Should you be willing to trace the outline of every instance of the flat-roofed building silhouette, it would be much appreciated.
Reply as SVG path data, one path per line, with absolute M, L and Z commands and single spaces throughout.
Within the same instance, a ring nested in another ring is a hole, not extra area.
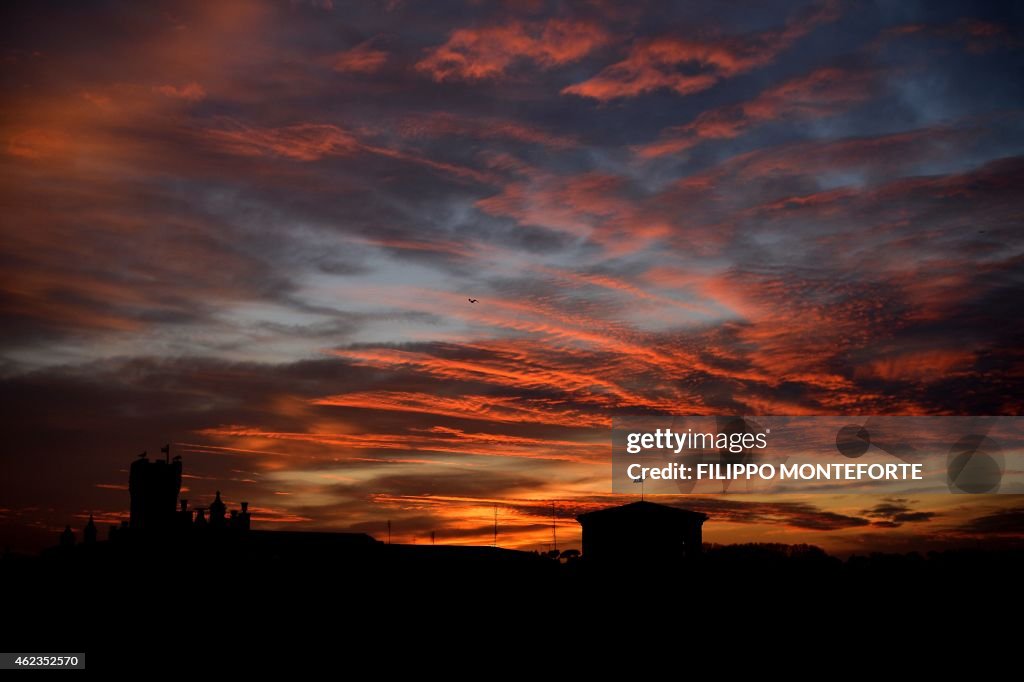
M 576 517 L 582 528 L 582 557 L 589 563 L 655 562 L 660 563 L 677 562 L 698 557 L 702 551 L 702 525 L 709 518 L 706 514 L 646 501 L 639 501 L 628 504 L 585 513 Z

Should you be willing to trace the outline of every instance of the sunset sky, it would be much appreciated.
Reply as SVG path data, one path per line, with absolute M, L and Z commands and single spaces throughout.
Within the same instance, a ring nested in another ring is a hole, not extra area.
M 873 415 L 880 414 L 1019 415 L 1024 404 L 1024 77 L 1024 6 L 1013 2 L 571 2 L 184 0 L 169 2 L 10 2 L 3 9 L 0 127 L 0 421 L 0 549 L 51 545 L 65 524 L 116 523 L 128 513 L 127 467 L 137 454 L 169 443 L 185 462 L 187 499 L 204 507 L 219 488 L 230 506 L 248 500 L 259 528 L 358 530 L 407 542 L 491 543 L 495 507 L 502 546 L 546 550 L 554 507 L 560 548 L 580 545 L 576 513 L 631 500 L 610 495 L 610 424 L 613 414 Z M 911 497 L 819 494 L 664 498 L 707 513 L 706 542 L 810 542 L 836 553 L 1020 542 L 1024 537 L 1024 503 L 1019 496 L 926 495 Z

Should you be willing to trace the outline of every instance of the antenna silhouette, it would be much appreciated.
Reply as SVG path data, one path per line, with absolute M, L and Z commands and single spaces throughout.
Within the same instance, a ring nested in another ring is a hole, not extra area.
M 497 526 L 498 512 L 497 503 L 494 506 L 494 516 L 493 539 L 493 544 L 492 546 L 496 548 L 497 544 Z

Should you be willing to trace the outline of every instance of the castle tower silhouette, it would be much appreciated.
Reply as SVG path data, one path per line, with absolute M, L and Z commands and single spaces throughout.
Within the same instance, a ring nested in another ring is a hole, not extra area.
M 131 464 L 129 472 L 130 512 L 129 528 L 153 530 L 170 528 L 175 524 L 178 496 L 181 488 L 182 476 L 182 464 L 180 456 L 176 456 L 173 461 L 163 460 L 150 461 L 144 453 Z

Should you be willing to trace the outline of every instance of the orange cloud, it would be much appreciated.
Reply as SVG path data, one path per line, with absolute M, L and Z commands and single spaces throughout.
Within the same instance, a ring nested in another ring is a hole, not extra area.
M 845 286 L 823 284 L 783 273 L 731 271 L 701 274 L 661 267 L 645 273 L 645 280 L 662 287 L 685 287 L 701 298 L 735 312 L 740 318 L 708 333 L 700 342 L 706 354 L 719 359 L 725 368 L 739 364 L 748 368 L 744 371 L 719 369 L 709 373 L 746 381 L 748 387 L 737 391 L 737 397 L 757 414 L 791 414 L 814 413 L 805 403 L 749 391 L 757 386 L 776 387 L 785 382 L 799 382 L 820 390 L 817 399 L 837 410 L 848 404 L 854 394 L 857 400 L 870 401 L 879 398 L 860 387 L 856 392 L 854 382 L 839 372 L 830 370 L 827 360 L 833 357 L 836 348 L 859 348 L 868 342 L 872 327 L 868 322 L 877 302 L 868 296 L 857 296 Z M 804 296 L 809 290 L 817 293 L 815 298 Z
M 446 396 L 435 393 L 423 393 L 388 391 L 369 391 L 335 395 L 313 400 L 313 404 L 387 411 L 421 413 L 456 418 L 489 421 L 503 423 L 529 423 L 557 425 L 571 427 L 594 427 L 611 425 L 609 418 L 603 415 L 586 414 L 580 411 L 561 407 L 556 401 L 513 396 L 483 395 L 464 394 L 455 396 Z
M 256 523 L 303 523 L 312 521 L 311 518 L 283 510 L 262 506 L 254 506 L 250 505 L 249 510 L 251 516 L 251 520 Z
M 578 401 L 610 405 L 615 398 L 630 402 L 630 394 L 596 372 L 589 372 L 572 367 L 556 367 L 544 364 L 540 357 L 534 357 L 527 345 L 495 342 L 479 345 L 492 351 L 489 358 L 478 360 L 463 360 L 438 357 L 424 353 L 387 349 L 348 349 L 333 351 L 340 356 L 360 365 L 383 368 L 408 367 L 438 378 L 472 381 L 506 387 L 533 389 L 552 389 L 561 392 L 573 392 Z
M 607 43 L 611 39 L 605 30 L 592 24 L 561 19 L 552 19 L 544 22 L 526 23 L 518 21 L 476 29 L 465 28 L 454 31 L 443 45 L 431 49 L 425 58 L 416 64 L 416 69 L 427 74 L 436 81 L 455 80 L 482 80 L 501 76 L 518 60 L 529 60 L 543 68 L 549 68 L 578 60 Z
M 665 88 L 683 96 L 708 89 L 719 81 L 770 63 L 781 52 L 819 25 L 836 20 L 839 15 L 837 3 L 829 2 L 808 13 L 793 18 L 781 29 L 748 36 L 732 36 L 709 40 L 662 37 L 644 40 L 634 44 L 624 59 L 609 66 L 592 78 L 566 88 L 561 92 L 602 101 L 635 96 Z M 685 73 L 679 70 L 682 66 L 692 66 L 700 71 Z
M 60 157 L 66 155 L 73 145 L 72 139 L 67 134 L 57 130 L 37 128 L 29 128 L 16 133 L 9 138 L 7 146 L 7 151 L 10 155 L 26 159 L 35 160 Z
M 607 454 L 605 444 L 520 436 L 495 433 L 470 432 L 448 427 L 436 426 L 425 429 L 415 429 L 406 434 L 384 433 L 284 432 L 267 430 L 259 427 L 239 425 L 229 425 L 199 430 L 200 434 L 210 437 L 257 439 L 275 441 L 295 441 L 342 448 L 355 451 L 396 450 L 407 452 L 439 453 L 576 462 L 583 461 L 598 461 Z M 430 460 L 419 460 L 425 464 Z
M 337 53 L 328 58 L 331 68 L 340 73 L 372 73 L 378 71 L 388 61 L 388 55 L 386 51 L 374 48 L 369 40 L 348 50 Z
M 956 374 L 958 370 L 966 370 L 974 364 L 975 353 L 964 350 L 954 350 L 936 349 L 932 350 L 915 351 L 880 357 L 858 368 L 858 377 L 874 377 L 889 381 L 929 381 L 948 378 Z

